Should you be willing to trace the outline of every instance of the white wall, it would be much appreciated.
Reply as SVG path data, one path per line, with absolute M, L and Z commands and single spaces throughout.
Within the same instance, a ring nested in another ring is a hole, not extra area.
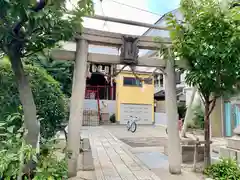
M 116 101 L 114 100 L 100 100 L 100 108 L 102 108 L 102 101 L 103 101 L 107 104 L 109 113 L 111 115 L 116 113 Z M 85 99 L 84 102 L 84 109 L 94 110 L 98 110 L 97 100 Z
M 154 113 L 155 123 L 155 125 L 166 126 L 167 126 L 167 118 L 166 113 Z

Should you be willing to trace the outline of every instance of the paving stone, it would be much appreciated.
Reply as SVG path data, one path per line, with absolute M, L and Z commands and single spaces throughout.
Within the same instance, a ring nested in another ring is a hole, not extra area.
M 152 172 L 139 160 L 129 151 L 125 148 L 123 148 L 123 143 L 116 138 L 108 131 L 100 127 L 92 127 L 87 130 L 89 141 L 91 146 L 92 156 L 95 168 L 96 180 L 161 180 Z

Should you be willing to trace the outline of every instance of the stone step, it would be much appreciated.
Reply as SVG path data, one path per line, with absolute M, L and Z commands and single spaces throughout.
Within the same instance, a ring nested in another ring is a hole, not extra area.
M 95 169 L 93 161 L 92 151 L 91 150 L 91 146 L 88 138 L 83 138 L 81 143 L 81 147 L 80 147 L 82 151 L 79 156 L 78 163 L 78 170 L 87 171 L 93 171 Z

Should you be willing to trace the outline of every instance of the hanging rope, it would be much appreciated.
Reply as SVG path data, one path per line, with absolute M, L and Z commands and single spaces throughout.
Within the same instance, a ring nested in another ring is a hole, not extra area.
M 147 78 L 143 78 L 139 77 L 137 73 L 135 72 L 134 67 L 135 66 L 130 66 L 130 68 L 132 72 L 136 79 L 138 79 L 140 81 L 151 80 L 157 70 L 159 70 L 164 74 L 166 74 L 164 70 L 160 68 L 155 68 L 155 69 Z
M 114 78 L 120 74 L 124 69 L 124 68 L 128 66 L 126 65 L 124 65 L 119 71 L 111 75 L 112 74 L 103 74 L 109 78 Z

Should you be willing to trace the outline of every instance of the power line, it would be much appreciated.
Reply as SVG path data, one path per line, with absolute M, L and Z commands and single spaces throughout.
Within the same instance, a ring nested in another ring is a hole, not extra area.
M 100 4 L 103 16 L 105 16 L 105 13 L 104 12 L 102 0 L 100 0 Z M 107 21 L 104 21 L 103 28 L 106 27 L 109 32 L 109 28 L 107 26 Z
M 119 2 L 119 1 L 112 0 L 108 0 L 111 1 L 120 5 L 126 6 L 131 8 L 146 12 L 159 16 L 163 16 L 162 15 L 151 11 L 149 11 L 145 9 L 144 9 L 134 6 Z M 104 0 L 100 0 L 101 2 Z

